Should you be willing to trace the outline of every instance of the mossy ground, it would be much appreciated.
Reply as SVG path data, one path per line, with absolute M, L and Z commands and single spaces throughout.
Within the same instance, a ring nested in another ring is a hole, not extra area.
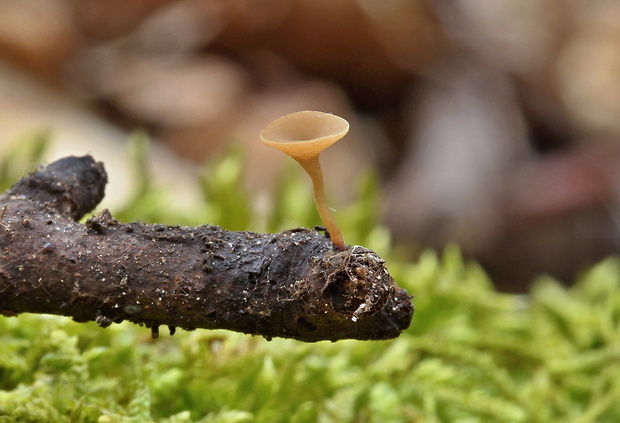
M 148 330 L 127 323 L 103 329 L 94 324 L 79 324 L 62 317 L 27 315 L 0 318 L 0 422 L 471 422 L 620 422 L 620 302 L 620 260 L 611 257 L 584 274 L 576 285 L 568 289 L 548 278 L 539 278 L 529 296 L 498 293 L 478 265 L 464 262 L 456 246 L 439 253 L 426 252 L 414 263 L 404 261 L 390 247 L 388 232 L 376 225 L 376 187 L 371 177 L 361 182 L 359 202 L 338 214 L 347 242 L 362 244 L 381 253 L 397 283 L 415 295 L 416 310 L 411 327 L 398 339 L 381 342 L 338 341 L 308 344 L 282 339 L 269 340 L 223 331 L 180 331 L 172 337 L 163 334 L 153 341 Z M 241 194 L 242 157 L 231 153 L 212 166 L 201 182 L 207 203 L 201 212 L 206 222 L 232 229 L 275 230 L 318 223 L 303 175 L 291 171 L 287 183 L 282 185 L 269 219 L 256 223 L 248 197 Z M 152 193 L 145 182 L 125 209 L 113 214 L 118 218 L 185 224 L 188 218 L 162 208 L 164 193 Z M 19 177 L 6 170 L 8 157 L 0 167 L 6 180 Z M 14 153 L 21 161 L 26 153 Z

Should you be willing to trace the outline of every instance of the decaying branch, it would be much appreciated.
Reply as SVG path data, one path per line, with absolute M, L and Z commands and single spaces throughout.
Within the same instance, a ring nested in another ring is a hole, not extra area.
M 227 329 L 267 337 L 287 337 L 309 342 L 350 338 L 364 340 L 394 338 L 409 326 L 414 310 L 408 293 L 396 286 L 380 258 L 370 250 L 356 245 L 338 253 L 326 236 L 316 231 L 298 229 L 275 234 L 227 231 L 215 226 L 183 227 L 137 223 L 121 224 L 105 210 L 83 224 L 76 222 L 102 200 L 107 179 L 103 165 L 86 156 L 61 159 L 23 178 L 0 198 L 0 312 L 6 316 L 27 312 L 63 315 L 81 322 L 94 320 L 103 327 L 126 320 L 145 325 L 157 336 L 159 325 L 168 326 L 172 334 L 177 327 L 188 329 Z

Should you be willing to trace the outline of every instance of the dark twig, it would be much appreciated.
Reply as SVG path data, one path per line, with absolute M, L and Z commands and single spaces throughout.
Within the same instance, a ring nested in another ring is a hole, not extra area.
M 103 327 L 126 320 L 146 325 L 157 337 L 160 325 L 168 326 L 172 334 L 177 326 L 186 329 L 227 329 L 267 337 L 287 337 L 309 342 L 350 338 L 365 340 L 394 338 L 409 326 L 414 310 L 407 291 L 396 286 L 380 258 L 370 250 L 358 245 L 337 253 L 328 238 L 316 231 L 298 229 L 275 234 L 227 231 L 215 226 L 183 227 L 137 223 L 121 224 L 106 210 L 82 224 L 75 222 L 101 202 L 107 178 L 103 165 L 86 156 L 64 158 L 26 176 L 0 197 L 0 312 L 8 316 L 26 312 L 69 316 L 78 321 L 95 321 Z

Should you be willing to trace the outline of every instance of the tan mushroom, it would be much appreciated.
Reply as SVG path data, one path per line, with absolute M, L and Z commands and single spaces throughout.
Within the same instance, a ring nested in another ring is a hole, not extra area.
M 315 203 L 319 214 L 334 244 L 340 251 L 345 249 L 344 241 L 339 227 L 326 201 L 323 178 L 319 158 L 321 152 L 343 137 L 349 131 L 349 124 L 345 119 L 332 114 L 315 111 L 301 111 L 283 116 L 269 124 L 260 134 L 261 141 L 269 146 L 279 149 L 293 158 L 304 168 L 312 180 Z

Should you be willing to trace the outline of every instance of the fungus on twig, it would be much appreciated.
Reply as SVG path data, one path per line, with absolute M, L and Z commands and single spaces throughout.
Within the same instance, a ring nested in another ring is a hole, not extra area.
M 349 124 L 345 119 L 332 114 L 316 111 L 300 111 L 283 116 L 269 124 L 260 134 L 261 141 L 269 146 L 279 149 L 297 161 L 305 170 L 312 180 L 315 203 L 323 224 L 330 236 L 333 244 L 341 251 L 345 249 L 345 244 L 339 227 L 330 209 L 325 196 L 323 176 L 319 159 L 320 153 L 346 135 L 349 129 Z

